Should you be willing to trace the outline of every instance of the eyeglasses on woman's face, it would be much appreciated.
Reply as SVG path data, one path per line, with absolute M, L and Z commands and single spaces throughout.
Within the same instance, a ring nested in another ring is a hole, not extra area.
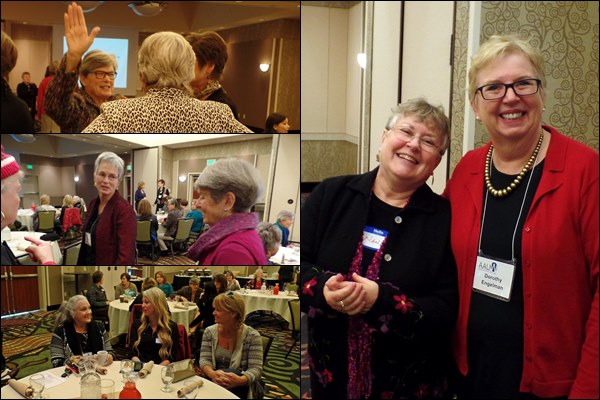
M 110 80 L 115 80 L 116 76 L 117 76 L 117 72 L 96 71 L 95 71 L 92 71 L 98 79 L 103 79 L 107 76 L 108 76 Z
M 423 135 L 416 135 L 410 128 L 400 127 L 395 127 L 388 130 L 395 137 L 407 142 L 410 142 L 417 137 L 420 148 L 425 151 L 429 153 L 439 153 L 441 145 L 437 142 L 441 141 L 436 137 L 432 135 L 427 134 Z
M 484 85 L 476 89 L 476 91 L 480 92 L 483 99 L 486 100 L 494 100 L 502 98 L 506 95 L 508 88 L 512 88 L 514 92 L 517 96 L 525 96 L 532 95 L 538 92 L 541 81 L 541 79 L 523 79 L 509 84 L 499 83 L 493 83 Z

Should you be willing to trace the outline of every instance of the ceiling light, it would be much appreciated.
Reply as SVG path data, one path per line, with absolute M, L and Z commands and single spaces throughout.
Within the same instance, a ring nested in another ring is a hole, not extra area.
M 162 11 L 166 5 L 166 2 L 146 1 L 133 1 L 128 4 L 131 9 L 139 16 L 145 16 L 149 17 L 158 15 Z
M 261 63 L 259 67 L 262 72 L 267 72 L 269 70 L 270 64 L 266 63 Z
M 77 5 L 81 6 L 84 13 L 93 11 L 105 2 L 103 1 L 79 1 L 78 0 Z M 62 2 L 66 4 L 69 5 L 73 2 L 69 1 L 64 1 Z

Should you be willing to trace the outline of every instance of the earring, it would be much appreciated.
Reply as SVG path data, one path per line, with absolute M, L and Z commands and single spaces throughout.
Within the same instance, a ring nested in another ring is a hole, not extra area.
M 379 162 L 380 162 L 380 159 L 379 152 L 376 156 L 376 161 Z
M 433 185 L 434 183 L 434 175 L 432 172 L 431 176 L 432 180 L 431 184 Z
M 546 107 L 543 107 L 543 111 L 546 111 Z
M 476 120 L 478 120 L 479 122 L 480 118 L 479 115 L 476 115 Z
M 227 212 L 229 210 L 226 208 L 224 208 L 224 211 Z

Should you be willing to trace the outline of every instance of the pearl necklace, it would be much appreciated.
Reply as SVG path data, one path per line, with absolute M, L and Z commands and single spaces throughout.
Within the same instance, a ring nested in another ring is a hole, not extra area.
M 487 189 L 494 197 L 501 198 L 506 196 L 512 192 L 520 183 L 527 172 L 533 165 L 541 147 L 543 140 L 543 130 L 542 132 L 536 146 L 531 156 L 519 174 L 509 186 L 504 189 L 496 190 L 492 185 L 490 177 L 490 171 L 491 159 L 494 146 L 491 145 L 486 156 L 485 171 L 485 181 Z

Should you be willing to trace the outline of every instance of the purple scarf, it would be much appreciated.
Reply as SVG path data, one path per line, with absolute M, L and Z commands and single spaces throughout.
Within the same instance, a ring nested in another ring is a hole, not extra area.
M 370 328 L 359 315 L 349 316 L 348 359 L 348 371 L 349 379 L 347 387 L 347 398 L 354 399 L 369 398 L 371 393 L 371 335 Z M 379 273 L 380 262 L 387 240 L 386 236 L 367 269 L 366 278 L 377 282 Z M 356 253 L 352 261 L 347 280 L 352 280 L 352 275 L 354 272 L 361 276 L 361 270 L 363 243 L 363 239 L 361 236 Z
M 235 213 L 230 216 L 224 218 L 212 227 L 206 232 L 199 236 L 195 243 L 188 249 L 188 257 L 196 261 L 200 261 L 200 266 L 209 253 L 220 244 L 222 240 L 232 234 L 243 231 L 255 229 L 258 223 L 258 214 L 249 212 L 247 213 Z

